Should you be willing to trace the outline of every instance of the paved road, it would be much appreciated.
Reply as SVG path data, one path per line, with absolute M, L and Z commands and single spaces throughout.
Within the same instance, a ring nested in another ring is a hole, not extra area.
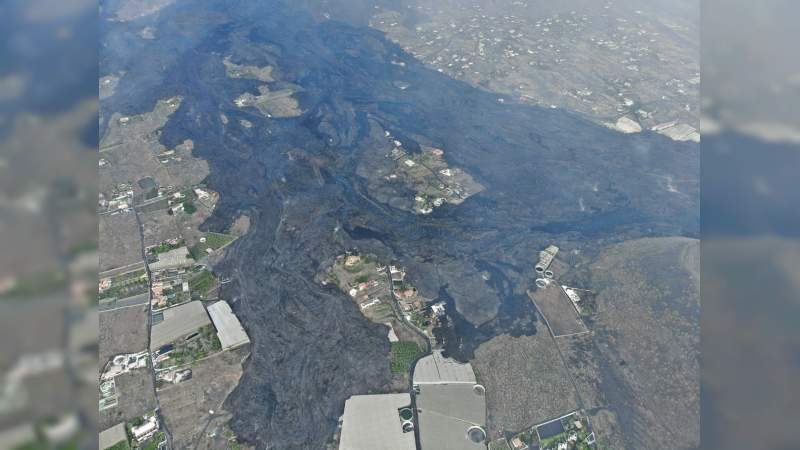
M 121 308 L 143 305 L 147 304 L 150 300 L 149 295 L 149 291 L 141 294 L 129 297 L 122 299 L 118 299 L 108 303 L 101 303 L 99 306 L 99 312 L 105 312 L 110 311 Z

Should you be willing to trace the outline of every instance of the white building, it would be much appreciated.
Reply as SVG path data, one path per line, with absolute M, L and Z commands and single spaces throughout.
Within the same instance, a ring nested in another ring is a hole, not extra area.
M 411 402 L 409 393 L 366 395 L 351 396 L 345 403 L 339 450 L 415 450 L 414 430 L 404 430 L 399 411 L 410 406 Z
M 217 334 L 223 350 L 235 348 L 250 343 L 249 338 L 238 319 L 234 314 L 227 301 L 219 301 L 206 308 L 217 330 Z
M 151 437 L 158 429 L 158 420 L 154 415 L 147 418 L 145 422 L 141 425 L 137 427 L 132 427 L 131 432 L 134 438 L 137 442 L 141 442 Z

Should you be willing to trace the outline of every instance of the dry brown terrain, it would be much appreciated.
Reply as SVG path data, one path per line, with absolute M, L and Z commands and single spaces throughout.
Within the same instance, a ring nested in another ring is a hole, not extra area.
M 106 429 L 121 422 L 131 420 L 155 409 L 157 405 L 152 376 L 150 370 L 141 368 L 118 376 L 114 379 L 118 396 L 118 405 L 100 412 L 100 429 Z
M 699 293 L 697 284 L 699 241 L 686 238 L 658 238 L 629 241 L 606 248 L 589 267 L 592 287 L 597 293 L 597 312 L 594 318 L 593 339 L 584 336 L 560 338 L 558 342 L 578 383 L 579 390 L 588 410 L 599 408 L 595 412 L 605 418 L 597 420 L 598 434 L 610 440 L 615 448 L 657 449 L 670 448 L 691 448 L 699 444 Z M 622 431 L 623 441 L 617 441 L 617 426 Z
M 588 331 L 578 315 L 574 307 L 569 299 L 559 286 L 557 282 L 552 282 L 544 288 L 538 288 L 528 293 L 540 313 L 544 318 L 554 337 L 572 335 Z
M 574 410 L 579 406 L 574 388 L 569 380 L 569 375 L 558 354 L 557 348 L 545 327 L 541 326 L 535 335 L 516 338 L 508 335 L 500 335 L 481 345 L 475 352 L 476 358 L 471 362 L 479 375 L 479 382 L 486 387 L 488 415 L 488 431 L 493 438 L 503 432 L 516 432 L 550 418 L 556 417 Z
M 99 348 L 100 364 L 106 364 L 114 355 L 139 352 L 147 349 L 147 317 L 149 305 L 145 304 L 137 306 L 126 307 L 99 313 L 99 320 L 100 331 L 99 336 Z
M 172 435 L 174 448 L 191 448 L 207 439 L 206 431 L 213 420 L 219 416 L 228 414 L 222 410 L 222 404 L 237 384 L 242 373 L 242 360 L 249 353 L 249 348 L 243 347 L 235 350 L 222 352 L 203 360 L 192 367 L 192 378 L 179 384 L 169 385 L 159 390 L 158 395 L 162 414 L 166 424 Z
M 112 214 L 99 215 L 99 246 L 102 250 L 99 259 L 99 270 L 103 271 L 124 266 L 142 260 L 142 245 L 135 215 L 131 211 Z

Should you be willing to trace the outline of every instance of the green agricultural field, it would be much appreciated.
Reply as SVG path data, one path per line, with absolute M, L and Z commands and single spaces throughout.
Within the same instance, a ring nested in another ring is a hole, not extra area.
M 390 355 L 391 361 L 391 369 L 393 373 L 408 373 L 412 363 L 422 352 L 415 342 L 400 341 L 402 342 L 392 342 L 391 345 Z
M 506 440 L 504 439 L 500 439 L 490 442 L 489 447 L 488 445 L 489 450 L 511 450 Z
M 192 295 L 204 299 L 208 293 L 210 291 L 217 285 L 217 281 L 211 272 L 204 269 L 201 273 L 189 281 L 189 285 Z
M 169 355 L 168 359 L 159 362 L 158 368 L 161 369 L 177 366 L 181 366 L 189 364 L 193 365 L 202 359 L 221 350 L 221 344 L 215 330 L 212 325 L 208 325 L 198 330 L 200 338 L 185 342 L 178 341 L 174 342 L 175 348 Z
M 207 248 L 215 251 L 223 247 L 236 239 L 237 237 L 233 235 L 220 233 L 209 232 L 205 234 L 205 242 L 198 242 L 190 248 L 191 255 L 196 261 L 207 255 Z
M 167 252 L 181 247 L 185 245 L 185 240 L 181 240 L 174 244 L 171 244 L 167 242 L 163 242 L 156 246 L 149 248 L 148 251 L 151 254 L 158 254 Z
M 360 274 L 362 275 L 358 275 L 354 280 L 354 282 L 359 283 L 361 283 L 366 282 L 370 280 L 370 278 L 368 274 Z
M 381 317 L 383 316 L 388 317 L 392 317 L 394 314 L 394 312 L 389 304 L 385 303 L 381 303 L 373 308 L 372 313 L 373 317 Z
M 103 292 L 98 294 L 98 299 L 114 298 L 123 298 L 147 292 L 149 285 L 149 281 L 145 269 L 121 275 L 112 279 L 112 286 Z
M 123 440 L 109 448 L 108 450 L 129 450 L 130 448 L 128 442 Z
M 236 239 L 236 236 L 228 234 L 209 232 L 205 234 L 206 240 L 206 245 L 212 249 L 216 250 L 226 245 Z
M 162 432 L 157 432 L 154 437 L 147 441 L 141 450 L 157 450 L 158 446 L 165 438 L 165 434 Z

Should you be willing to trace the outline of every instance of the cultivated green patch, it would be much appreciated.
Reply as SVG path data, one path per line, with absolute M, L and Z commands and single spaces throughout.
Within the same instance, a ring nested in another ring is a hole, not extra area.
M 393 373 L 405 373 L 409 371 L 412 363 L 423 353 L 415 342 L 400 341 L 402 342 L 392 342 L 390 351 L 391 369 Z
M 200 299 L 206 299 L 210 291 L 212 291 L 218 284 L 216 279 L 211 272 L 206 269 L 204 269 L 200 274 L 190 280 L 189 283 L 190 291 L 193 297 Z

